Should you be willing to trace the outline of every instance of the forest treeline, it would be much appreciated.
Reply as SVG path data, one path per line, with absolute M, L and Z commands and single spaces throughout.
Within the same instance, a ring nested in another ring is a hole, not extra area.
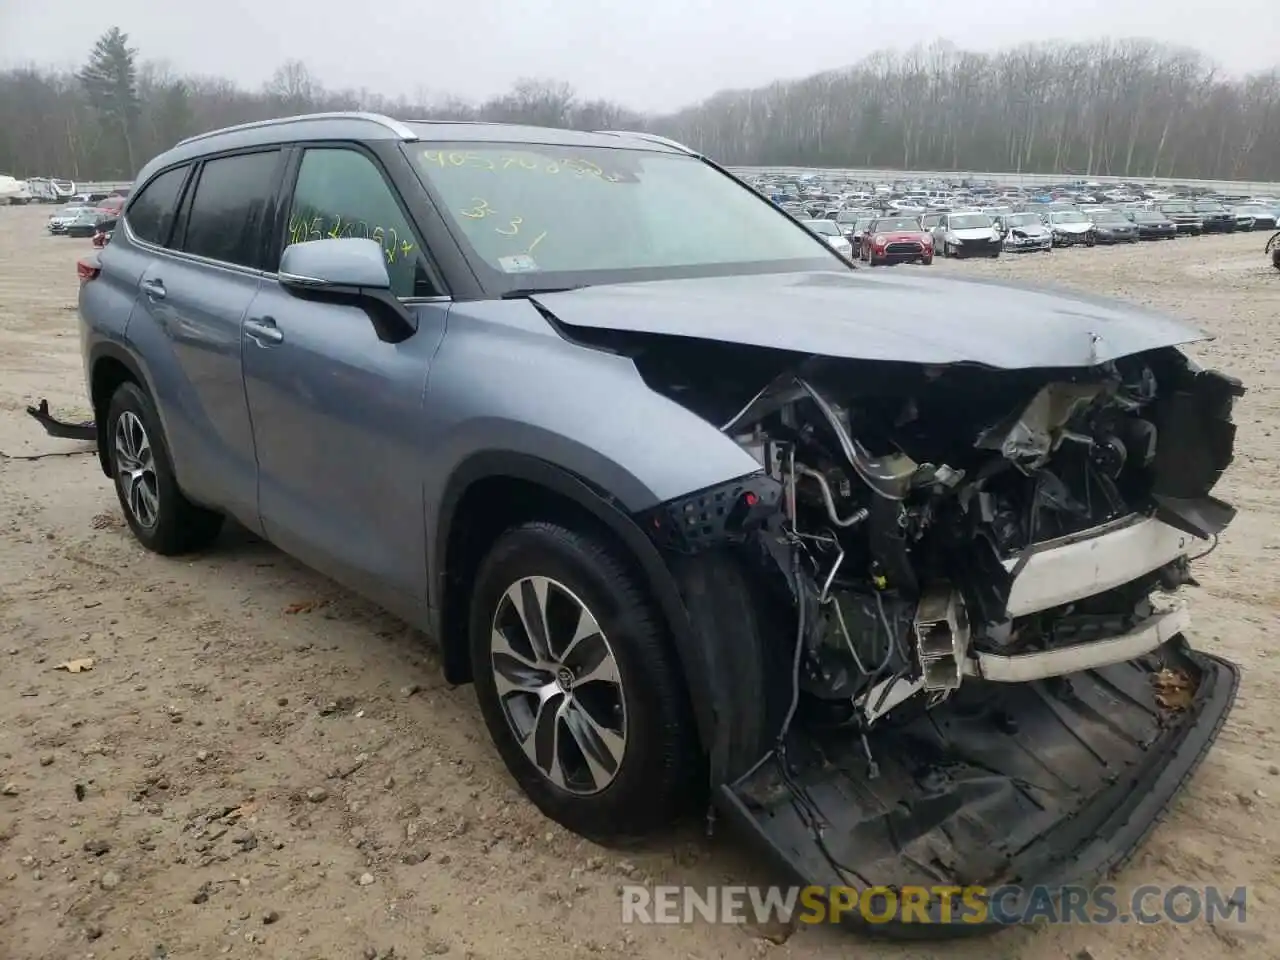
M 408 118 L 511 121 L 583 129 L 645 129 L 678 139 L 729 165 L 785 165 L 1280 181 L 1280 68 L 1243 77 L 1231 75 L 1196 52 L 1138 40 L 1027 45 L 991 54 L 960 50 L 944 42 L 869 57 L 851 67 L 748 90 L 726 91 L 671 115 L 645 115 L 610 101 L 582 97 L 566 83 L 539 79 L 519 80 L 508 93 L 474 104 L 449 96 L 388 97 L 368 90 L 330 90 L 299 61 L 284 62 L 264 87 L 252 91 L 225 79 L 188 76 L 130 46 L 128 35 L 114 28 L 100 38 L 76 73 L 26 67 L 0 72 L 0 172 L 18 176 L 52 175 L 83 179 L 129 179 L 147 159 L 188 135 L 231 124 L 311 111 L 362 109 Z

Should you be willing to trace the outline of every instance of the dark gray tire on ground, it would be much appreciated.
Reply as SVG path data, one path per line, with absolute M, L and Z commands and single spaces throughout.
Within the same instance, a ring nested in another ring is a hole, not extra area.
M 537 520 L 513 528 L 500 537 L 482 563 L 474 581 L 469 618 L 469 637 L 473 679 L 482 716 L 503 760 L 522 789 L 545 815 L 575 832 L 597 840 L 629 839 L 670 825 L 700 791 L 700 779 L 705 773 L 686 688 L 662 619 L 640 582 L 613 545 L 601 536 Z M 581 608 L 588 610 L 592 623 L 577 646 L 564 640 L 582 629 Z M 601 657 L 612 657 L 612 680 L 599 680 Z M 546 624 L 540 649 L 528 641 Z M 539 662 L 559 665 L 549 671 L 529 666 Z
M 148 394 L 133 382 L 125 382 L 117 388 L 108 405 L 105 435 L 107 461 L 127 523 L 138 541 L 149 550 L 164 555 L 177 555 L 197 551 L 208 546 L 217 538 L 223 523 L 222 515 L 191 503 L 178 487 L 159 417 Z

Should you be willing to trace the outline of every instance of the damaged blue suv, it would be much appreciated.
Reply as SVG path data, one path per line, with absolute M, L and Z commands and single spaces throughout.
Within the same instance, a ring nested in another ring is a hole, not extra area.
M 1205 755 L 1234 699 L 1236 668 L 1190 647 L 1184 593 L 1193 558 L 1235 515 L 1211 490 L 1233 456 L 1235 380 L 1193 365 L 1178 348 L 1205 334 L 1130 305 L 912 270 L 863 271 L 707 158 L 659 136 L 325 114 L 243 125 L 187 139 L 145 167 L 109 245 L 80 266 L 83 349 L 102 467 L 139 542 L 165 556 L 210 546 L 227 517 L 425 630 L 441 647 L 448 680 L 473 683 L 491 737 L 515 780 L 547 816 L 592 838 L 640 834 L 710 805 L 798 881 L 827 887 L 1089 882 L 1127 859 Z

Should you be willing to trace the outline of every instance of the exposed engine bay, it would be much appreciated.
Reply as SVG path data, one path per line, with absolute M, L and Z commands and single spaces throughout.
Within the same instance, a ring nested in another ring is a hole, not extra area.
M 1191 362 L 1175 345 L 1196 342 L 1196 331 L 1160 316 L 1066 295 L 1049 297 L 1001 285 L 967 285 L 965 319 L 912 326 L 906 305 L 944 291 L 931 282 L 805 275 L 780 281 L 754 277 L 752 297 L 699 280 L 697 309 L 664 312 L 670 285 L 553 294 L 536 302 L 568 338 L 629 358 L 643 383 L 720 433 L 716 457 L 732 442 L 757 466 L 634 515 L 667 566 L 682 605 L 672 635 L 699 676 L 700 733 L 708 755 L 715 813 L 723 814 L 798 884 L 876 890 L 931 889 L 928 930 L 909 923 L 879 924 L 877 934 L 908 937 L 972 934 L 947 889 L 1016 886 L 1021 910 L 1033 887 L 1097 883 L 1132 856 L 1218 737 L 1239 685 L 1236 666 L 1190 645 L 1185 598 L 1195 560 L 1212 550 L 1236 511 L 1211 493 L 1234 453 L 1232 408 L 1242 384 Z M 976 306 L 999 299 L 1019 307 L 989 322 Z M 833 315 L 791 317 L 798 303 Z M 835 292 L 856 287 L 860 300 L 854 309 Z
M 729 414 L 724 396 L 665 364 L 641 369 L 655 386 L 704 415 L 751 453 L 777 487 L 777 500 L 724 514 L 726 526 L 756 527 L 789 586 L 794 604 L 808 612 L 796 663 L 808 714 L 865 731 L 906 700 L 932 707 L 948 699 L 971 676 L 998 682 L 1024 682 L 1125 661 L 1156 648 L 1187 625 L 1175 591 L 1192 581 L 1188 555 L 1207 549 L 1235 512 L 1208 493 L 1231 460 L 1234 435 L 1230 408 L 1243 389 L 1236 380 L 1194 367 L 1178 350 L 1168 348 L 1087 369 L 1013 371 L 808 359 L 780 372 Z M 768 501 L 771 494 L 761 490 L 743 495 Z

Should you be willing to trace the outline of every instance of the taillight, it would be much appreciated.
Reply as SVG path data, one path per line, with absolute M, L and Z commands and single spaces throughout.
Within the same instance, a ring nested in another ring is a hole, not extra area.
M 100 265 L 95 258 L 85 258 L 77 261 L 77 273 L 80 283 L 83 284 L 95 279 L 100 273 Z

